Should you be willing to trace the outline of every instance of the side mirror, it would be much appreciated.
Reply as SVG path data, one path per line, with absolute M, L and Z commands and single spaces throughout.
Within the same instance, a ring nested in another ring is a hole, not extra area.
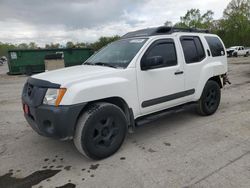
M 163 57 L 161 56 L 154 56 L 146 58 L 143 62 L 142 60 L 141 69 L 144 70 L 145 70 L 157 68 L 161 67 L 163 64 Z

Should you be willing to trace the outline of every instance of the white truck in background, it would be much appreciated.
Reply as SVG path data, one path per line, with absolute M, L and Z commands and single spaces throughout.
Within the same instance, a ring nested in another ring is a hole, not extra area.
M 231 47 L 226 50 L 227 52 L 227 56 L 230 57 L 235 56 L 233 57 L 243 56 L 248 57 L 250 52 L 250 50 L 248 49 L 246 49 L 242 46 L 233 46 Z

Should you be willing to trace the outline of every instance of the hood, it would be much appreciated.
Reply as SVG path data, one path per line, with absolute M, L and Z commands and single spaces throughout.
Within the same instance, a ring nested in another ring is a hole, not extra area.
M 32 78 L 34 78 L 44 80 L 64 86 L 73 82 L 77 80 L 94 79 L 103 76 L 103 75 L 112 74 L 122 71 L 124 69 L 117 69 L 109 67 L 100 66 L 84 65 L 80 65 L 78 66 L 74 66 L 66 68 L 64 68 L 52 71 L 48 71 L 43 73 L 32 76 Z

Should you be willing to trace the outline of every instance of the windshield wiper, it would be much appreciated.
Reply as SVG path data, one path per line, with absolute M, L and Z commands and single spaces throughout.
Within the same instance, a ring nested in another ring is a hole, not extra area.
M 84 65 L 94 65 L 94 64 L 89 62 L 85 62 L 85 63 L 82 64 Z
M 85 65 L 89 65 L 96 66 L 94 65 L 99 66 L 105 66 L 114 68 L 118 68 L 117 67 L 108 63 L 98 62 L 94 63 L 86 62 L 82 64 Z
M 107 66 L 108 67 L 117 68 L 117 67 L 108 63 L 98 62 L 92 64 L 94 65 Z

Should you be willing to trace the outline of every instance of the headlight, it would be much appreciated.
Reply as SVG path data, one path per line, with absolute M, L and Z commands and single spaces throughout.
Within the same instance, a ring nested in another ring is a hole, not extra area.
M 66 88 L 55 89 L 49 88 L 49 90 L 48 88 L 45 96 L 43 100 L 43 104 L 58 106 L 60 103 L 66 91 Z

